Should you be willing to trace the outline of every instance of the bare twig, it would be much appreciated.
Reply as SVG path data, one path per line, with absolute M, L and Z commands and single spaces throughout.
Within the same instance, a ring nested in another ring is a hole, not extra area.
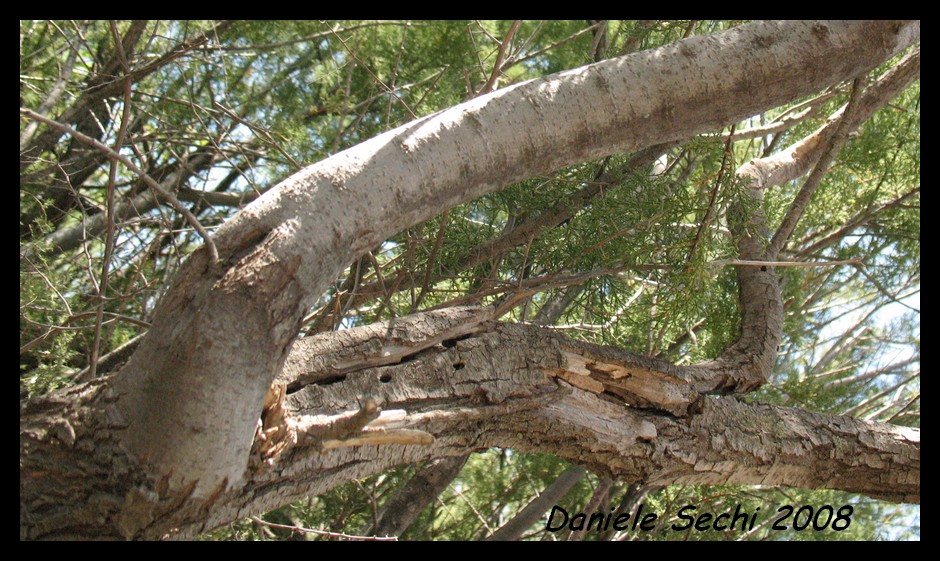
M 53 334 L 63 331 L 75 331 L 87 329 L 95 326 L 47 326 L 49 330 L 21 347 L 18 354 L 22 354 L 30 350 Z M 140 327 L 149 328 L 150 324 L 134 318 L 110 312 L 104 312 L 103 314 L 111 318 L 102 323 L 102 325 L 112 323 L 119 320 L 127 322 Z M 85 312 L 78 314 L 69 316 L 64 323 L 68 323 L 80 319 L 95 315 L 95 312 Z
M 25 116 L 67 133 L 82 142 L 88 144 L 105 153 L 111 158 L 121 161 L 126 167 L 139 176 L 147 185 L 161 196 L 175 209 L 185 216 L 187 220 L 200 235 L 203 239 L 209 251 L 213 263 L 218 262 L 218 251 L 210 235 L 191 212 L 171 193 L 164 188 L 126 157 L 115 152 L 109 147 L 100 142 L 77 131 L 71 127 L 40 115 L 29 109 L 20 108 L 20 113 Z
M 492 73 L 490 75 L 486 83 L 480 89 L 476 95 L 482 95 L 490 92 L 494 90 L 498 79 L 502 72 L 503 61 L 505 60 L 507 51 L 511 45 L 513 37 L 522 22 L 519 20 L 514 20 L 502 41 L 498 41 L 498 50 Z
M 63 304 L 68 315 L 71 316 L 72 312 L 71 308 L 67 300 L 55 286 L 29 258 L 29 256 L 23 256 L 31 269 L 28 273 L 33 273 L 38 274 L 49 287 L 57 296 Z
M 775 233 L 766 251 L 766 256 L 771 259 L 777 256 L 787 242 L 809 203 L 812 196 L 821 181 L 827 172 L 830 165 L 848 138 L 849 128 L 848 124 L 854 117 L 853 113 L 864 88 L 864 79 L 860 77 L 854 80 L 852 92 L 847 106 L 841 117 L 840 122 L 831 136 L 827 147 L 820 157 L 806 181 L 793 201 L 778 229 Z
M 69 76 L 76 61 L 78 49 L 70 49 L 68 57 L 64 64 L 59 66 L 59 76 L 42 103 L 37 110 L 38 114 L 46 115 L 51 111 L 62 95 L 65 91 Z M 20 138 L 20 151 L 24 151 L 28 146 L 38 126 L 38 122 L 33 121 L 26 126 Z
M 866 277 L 876 288 L 880 293 L 890 301 L 916 312 L 920 311 L 905 303 L 901 299 L 896 296 L 891 294 L 884 286 L 863 267 L 861 263 L 855 263 L 856 267 L 862 275 Z
M 244 125 L 264 138 L 272 146 L 286 158 L 296 170 L 300 170 L 302 166 L 272 138 L 268 131 L 244 119 L 213 99 L 213 106 L 227 115 L 237 122 Z
M 417 115 L 403 98 L 396 95 L 393 89 L 379 78 L 368 65 L 361 61 L 355 53 L 354 49 L 350 48 L 346 41 L 334 31 L 332 33 L 342 44 L 353 60 L 357 62 L 362 68 L 366 70 L 376 83 L 382 87 L 388 95 L 392 96 L 401 103 L 412 119 L 416 119 Z
M 312 533 L 326 537 L 368 541 L 398 541 L 397 537 L 360 536 L 319 530 L 297 526 L 283 525 L 265 521 L 256 516 L 248 517 L 257 524 L 274 528 L 284 529 L 304 533 Z
M 242 46 L 238 45 L 232 45 L 210 44 L 201 46 L 203 50 L 225 51 L 246 51 L 257 52 L 275 49 L 300 43 L 313 43 L 336 33 L 346 33 L 363 28 L 387 25 L 394 25 L 406 27 L 418 27 L 428 25 L 424 23 L 408 21 L 388 21 L 378 20 L 339 28 L 331 28 L 327 31 L 323 31 L 292 39 L 279 42 Z M 320 24 L 327 25 L 327 22 L 321 20 Z
M 808 109 L 811 110 L 816 107 L 820 106 L 831 98 L 839 93 L 838 88 L 833 88 L 828 91 L 816 97 L 793 106 L 787 109 L 779 115 L 770 120 L 769 125 L 781 121 L 797 118 L 796 114 Z
M 693 241 L 687 259 L 688 266 L 691 266 L 696 251 L 704 231 L 714 214 L 714 209 L 718 194 L 725 171 L 728 169 L 728 160 L 730 156 L 733 159 L 732 146 L 736 125 L 734 123 L 730 128 L 728 137 L 726 142 L 721 165 L 712 190 L 706 212 L 700 224 Z M 733 167 L 733 160 L 731 165 Z
M 190 51 L 205 44 L 213 37 L 228 30 L 234 22 L 230 20 L 221 20 L 212 29 L 196 37 L 182 41 L 161 57 L 146 65 L 132 70 L 130 77 L 135 83 Z M 87 111 L 95 103 L 117 93 L 123 85 L 118 80 L 110 80 L 106 75 L 102 75 L 102 80 L 92 84 L 78 100 L 67 110 L 57 118 L 60 123 L 73 122 Z M 57 140 L 58 136 L 47 131 L 29 143 L 24 152 L 35 150 L 36 156 L 51 148 Z M 21 163 L 21 170 L 30 165 L 31 158 L 25 158 Z M 60 132 L 68 132 L 61 128 L 52 126 Z M 86 45 L 88 52 L 95 52 L 92 48 Z
M 752 139 L 779 133 L 789 129 L 800 123 L 813 117 L 819 112 L 821 106 L 811 106 L 804 109 L 804 110 L 784 119 L 775 120 L 765 125 L 757 126 L 736 132 L 732 135 L 731 133 L 720 133 L 712 135 L 704 135 L 704 138 L 715 141 L 727 141 L 729 137 L 735 141 Z
M 449 216 L 449 209 L 445 209 L 441 216 L 441 225 L 439 229 L 430 255 L 427 262 L 424 280 L 415 304 L 415 310 L 420 306 L 424 298 L 429 287 L 432 274 L 433 267 L 442 244 L 445 232 L 447 227 Z M 375 269 L 378 273 L 378 268 Z
M 584 34 L 591 32 L 599 27 L 600 23 L 591 25 L 580 30 L 567 37 L 560 40 L 520 58 L 515 58 L 508 64 L 504 70 L 514 65 L 539 56 L 555 48 L 571 41 Z
M 802 262 L 777 261 L 744 260 L 736 259 L 713 260 L 710 264 L 721 266 L 753 266 L 794 267 L 810 267 L 825 266 L 848 265 L 861 265 L 861 261 L 857 259 L 838 261 L 824 261 Z
M 109 280 L 110 263 L 114 248 L 114 238 L 115 220 L 114 216 L 117 169 L 117 160 L 111 158 L 106 196 L 106 231 L 104 252 L 102 263 L 101 281 L 98 286 L 96 319 L 92 346 L 89 359 L 89 377 L 93 379 L 96 375 L 104 308 Z M 125 76 L 123 106 L 121 123 L 115 142 L 114 153 L 119 153 L 125 138 L 130 117 L 130 108 L 132 88 L 132 81 L 130 77 L 130 69 L 123 46 L 123 42 L 114 20 L 110 20 L 109 23 L 115 45 L 116 52 Z
M 918 186 L 889 202 L 881 205 L 874 209 L 863 211 L 859 213 L 851 219 L 842 227 L 806 248 L 799 251 L 796 255 L 799 257 L 807 257 L 839 241 L 857 228 L 865 224 L 877 216 L 882 212 L 892 208 L 901 206 L 905 200 L 915 195 L 920 193 L 920 184 Z

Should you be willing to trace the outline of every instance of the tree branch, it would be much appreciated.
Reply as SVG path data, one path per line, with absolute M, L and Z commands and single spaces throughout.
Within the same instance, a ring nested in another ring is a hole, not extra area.
M 495 532 L 486 539 L 486 541 L 515 541 L 548 511 L 551 507 L 559 502 L 585 475 L 585 469 L 579 466 L 572 466 L 560 475 L 540 494 Z
M 126 157 L 116 152 L 104 144 L 77 131 L 71 127 L 46 118 L 28 109 L 20 108 L 20 113 L 30 118 L 44 123 L 71 135 L 75 138 L 94 147 L 111 158 L 120 161 L 129 169 L 141 177 L 148 186 L 165 200 L 175 209 L 186 217 L 191 226 L 201 235 L 209 249 L 213 262 L 218 261 L 218 252 L 210 235 L 186 207 L 171 193 L 164 188 Z
M 839 151 L 847 140 L 849 131 L 847 123 L 851 121 L 864 86 L 864 80 L 860 78 L 855 78 L 850 98 L 826 143 L 826 145 L 809 176 L 793 200 L 787 212 L 769 244 L 766 253 L 768 259 L 775 259 L 789 239 L 799 220 L 808 206 L 812 196 Z

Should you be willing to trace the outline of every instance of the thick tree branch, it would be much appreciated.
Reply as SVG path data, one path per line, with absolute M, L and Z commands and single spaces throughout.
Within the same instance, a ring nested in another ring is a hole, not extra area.
M 223 265 L 219 272 L 207 274 L 208 256 L 200 250 L 187 262 L 155 313 L 153 325 L 119 381 L 131 427 L 127 434 L 129 448 L 160 459 L 161 470 L 174 466 L 175 480 L 197 477 L 201 495 L 226 478 L 233 486 L 241 476 L 233 457 L 246 455 L 254 432 L 251 420 L 285 357 L 303 314 L 345 265 L 394 234 L 447 208 L 519 180 L 577 162 L 681 139 L 737 120 L 866 71 L 917 39 L 920 25 L 894 22 L 762 23 L 747 24 L 712 36 L 691 38 L 670 45 L 502 89 L 395 129 L 300 171 L 225 223 L 214 236 Z M 182 348 L 210 336 L 212 345 L 185 359 L 187 366 L 162 362 L 168 348 Z M 183 442 L 162 436 L 184 431 L 194 422 L 204 431 Z M 151 392 L 162 391 L 177 398 L 154 408 Z M 238 418 L 238 428 L 220 421 L 216 411 L 227 411 Z M 708 89 L 708 97 L 699 97 L 690 87 L 697 83 Z M 232 332 L 229 326 L 246 324 L 246 315 L 253 327 Z M 808 59 L 816 66 L 816 72 L 805 72 Z M 517 131 L 526 131 L 526 140 L 521 143 Z M 762 88 L 768 82 L 787 87 Z M 461 166 L 449 164 L 459 154 Z M 200 408 L 206 415 L 188 417 Z M 190 477 L 180 469 L 190 465 Z M 673 118 L 681 106 L 682 119 Z M 542 126 L 549 116 L 554 125 Z M 188 386 L 186 393 L 173 389 Z
M 760 190 L 766 189 L 800 177 L 813 167 L 828 147 L 828 143 L 838 127 L 844 123 L 840 120 L 846 109 L 845 105 L 831 115 L 828 123 L 787 149 L 768 157 L 752 160 L 744 165 L 738 173 L 749 177 L 753 182 L 751 187 Z M 920 48 L 916 47 L 896 65 L 880 77 L 865 90 L 858 102 L 858 106 L 844 124 L 846 131 L 851 132 L 900 93 L 919 77 L 920 59 Z
M 165 478 L 150 499 L 132 481 L 107 493 L 87 488 L 80 479 L 68 480 L 91 496 L 54 507 L 62 514 L 28 530 L 28 537 L 60 536 L 79 531 L 84 514 L 114 518 L 114 534 L 143 538 L 164 536 L 189 537 L 248 513 L 268 510 L 307 495 L 317 495 L 345 481 L 374 475 L 396 465 L 465 454 L 476 449 L 502 445 L 526 452 L 550 452 L 606 476 L 652 484 L 767 484 L 839 489 L 901 502 L 919 502 L 919 430 L 775 406 L 742 403 L 730 397 L 698 399 L 681 417 L 669 412 L 658 390 L 673 372 L 642 378 L 620 392 L 582 390 L 563 383 L 560 371 L 580 376 L 584 364 L 594 364 L 587 375 L 613 385 L 612 368 L 625 362 L 617 349 L 582 347 L 540 327 L 482 323 L 483 330 L 440 341 L 440 325 L 455 334 L 454 320 L 477 317 L 470 311 L 449 311 L 445 313 L 424 313 L 387 324 L 318 335 L 294 349 L 292 363 L 301 366 L 282 382 L 305 381 L 281 403 L 288 425 L 319 416 L 328 424 L 337 409 L 356 410 L 361 396 L 368 395 L 387 412 L 398 411 L 383 426 L 432 434 L 433 440 L 418 444 L 389 438 L 342 447 L 319 447 L 302 438 L 287 439 L 274 455 L 250 468 L 243 489 L 216 488 L 207 501 L 194 496 L 192 487 L 174 493 Z M 49 496 L 52 483 L 66 497 L 70 489 L 38 466 L 48 466 L 49 454 L 57 455 L 68 473 L 111 473 L 117 465 L 133 465 L 121 447 L 94 427 L 108 426 L 115 435 L 124 424 L 108 379 L 102 379 L 29 403 L 21 413 L 21 448 L 30 451 L 21 467 L 21 500 Z M 82 457 L 78 472 L 61 453 L 62 446 L 82 450 L 92 442 L 109 454 Z M 405 347 L 412 350 L 394 363 L 375 363 L 382 350 Z M 440 342 L 431 347 L 419 342 L 423 337 Z M 631 394 L 646 396 L 642 402 L 628 399 Z M 346 364 L 340 375 L 330 364 Z M 81 407 L 74 397 L 87 396 Z
M 837 154 L 847 140 L 849 131 L 848 124 L 853 118 L 853 114 L 864 87 L 864 81 L 860 78 L 855 78 L 850 98 L 833 130 L 811 172 L 792 202 L 780 225 L 770 241 L 766 253 L 768 259 L 775 259 L 789 239 L 798 222 L 808 206 L 813 194 L 827 172 L 830 164 L 834 161 Z

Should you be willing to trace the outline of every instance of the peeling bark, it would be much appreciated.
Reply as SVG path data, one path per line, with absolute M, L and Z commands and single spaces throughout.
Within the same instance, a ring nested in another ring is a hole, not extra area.
M 95 513 L 99 533 L 82 537 L 188 538 L 237 518 L 268 509 L 401 464 L 464 455 L 470 451 L 496 446 L 553 454 L 613 478 L 647 481 L 650 485 L 740 483 L 841 489 L 895 501 L 919 502 L 919 430 L 775 406 L 743 403 L 732 397 L 702 398 L 681 417 L 649 401 L 641 408 L 615 392 L 596 393 L 567 385 L 557 373 L 562 370 L 581 377 L 584 363 L 600 364 L 598 354 L 574 355 L 577 344 L 561 343 L 557 333 L 531 326 L 491 323 L 483 330 L 419 349 L 392 364 L 374 365 L 374 354 L 361 352 L 361 369 L 348 363 L 342 380 L 327 374 L 315 380 L 303 369 L 293 371 L 307 382 L 282 400 L 283 413 L 293 433 L 271 462 L 260 462 L 243 474 L 247 484 L 235 493 L 218 486 L 206 501 L 192 496 L 193 487 L 174 492 L 167 479 L 148 481 L 113 438 L 124 428 L 104 378 L 32 404 L 21 417 L 21 456 L 30 460 L 21 467 L 21 498 L 35 503 L 24 506 L 20 517 L 43 511 L 38 504 L 52 504 L 60 516 L 41 515 L 42 524 L 26 524 L 25 537 L 81 537 L 76 525 Z M 402 335 L 371 326 L 322 336 L 295 351 L 302 354 L 331 347 L 340 350 L 351 341 L 370 341 L 378 349 L 401 341 Z M 409 430 L 432 436 L 426 440 L 353 440 L 355 434 L 367 434 L 371 424 L 381 431 Z M 135 475 L 103 493 L 88 487 L 84 477 L 113 478 L 130 473 Z M 297 437 L 298 426 L 319 416 L 320 427 L 334 427 L 307 439 Z M 73 418 L 72 408 L 78 395 L 84 395 L 94 418 Z M 55 498 L 66 491 L 62 477 L 87 495 L 70 502 Z M 438 313 L 406 318 L 409 326 L 432 325 L 442 317 Z M 84 446 L 95 454 L 89 459 L 68 452 Z M 54 457 L 65 464 L 55 472 L 47 471 Z M 351 442 L 342 448 L 325 444 L 337 439 Z M 453 316 L 480 317 L 459 309 Z M 417 327 L 406 338 L 419 339 Z M 616 354 L 620 367 L 630 362 Z M 597 368 L 602 381 L 609 371 Z M 647 398 L 656 392 L 640 390 Z

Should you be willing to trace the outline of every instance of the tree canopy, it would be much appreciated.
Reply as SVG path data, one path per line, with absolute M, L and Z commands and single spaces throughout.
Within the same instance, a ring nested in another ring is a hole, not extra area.
M 919 23 L 749 23 L 737 21 L 48 21 L 20 21 L 20 271 L 21 537 L 79 536 L 94 523 L 125 537 L 209 536 L 217 540 L 398 536 L 403 539 L 917 539 L 919 502 Z M 108 522 L 49 522 L 51 482 L 74 481 L 74 467 L 49 468 L 36 441 L 95 456 L 119 449 L 145 468 L 97 468 L 99 476 L 120 488 L 118 505 L 87 507 Z M 655 529 L 548 530 L 548 511 L 634 513 L 639 505 L 660 517 Z M 677 530 L 687 516 L 733 512 L 764 513 L 752 528 Z M 67 403 L 89 403 L 97 413 L 51 420 L 42 415 Z M 819 522 L 825 508 L 847 527 L 797 529 L 808 514 Z M 786 531 L 774 530 L 772 514 L 787 504 L 797 514 Z M 294 485 L 274 493 L 276 474 Z

